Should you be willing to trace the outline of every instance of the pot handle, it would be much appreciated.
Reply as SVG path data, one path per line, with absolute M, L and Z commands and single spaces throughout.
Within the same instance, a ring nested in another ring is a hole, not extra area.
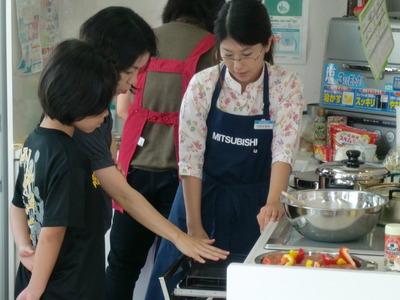
M 354 190 L 354 186 L 350 185 L 344 185 L 328 183 L 326 186 L 326 188 L 333 189 L 341 189 L 350 190 Z
M 398 188 L 394 188 L 396 189 L 390 189 L 389 192 L 389 200 L 392 200 L 393 198 L 393 193 L 395 193 L 400 192 L 400 189 Z

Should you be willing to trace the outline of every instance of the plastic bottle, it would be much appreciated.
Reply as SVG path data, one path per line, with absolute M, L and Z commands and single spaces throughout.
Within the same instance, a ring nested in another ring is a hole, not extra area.
M 394 223 L 390 223 L 385 226 L 384 250 L 384 265 L 387 269 L 391 270 L 400 271 L 400 224 Z
M 325 117 L 325 109 L 321 108 L 320 107 L 317 111 L 317 116 L 314 121 L 314 145 L 322 145 L 326 146 L 327 144 L 327 121 Z
M 117 121 L 116 108 L 115 104 L 111 104 L 110 106 L 110 110 L 111 116 L 113 120 L 112 132 L 116 132 L 117 128 Z

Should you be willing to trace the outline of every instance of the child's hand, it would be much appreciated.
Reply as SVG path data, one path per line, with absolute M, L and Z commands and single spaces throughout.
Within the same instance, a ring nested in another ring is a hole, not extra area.
M 33 246 L 31 245 L 26 245 L 24 246 L 20 246 L 19 249 L 19 254 L 21 263 L 30 271 L 32 272 L 34 260 L 35 250 Z

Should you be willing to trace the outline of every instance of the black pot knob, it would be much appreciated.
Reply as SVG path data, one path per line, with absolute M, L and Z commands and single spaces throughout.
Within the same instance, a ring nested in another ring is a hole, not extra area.
M 349 150 L 345 152 L 348 157 L 348 159 L 346 165 L 346 166 L 350 168 L 358 168 L 360 165 L 360 163 L 358 159 L 360 157 L 361 153 L 359 150 Z

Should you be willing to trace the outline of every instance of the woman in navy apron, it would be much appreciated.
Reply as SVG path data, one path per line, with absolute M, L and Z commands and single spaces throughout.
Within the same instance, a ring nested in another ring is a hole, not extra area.
M 273 40 L 270 21 L 266 8 L 259 0 L 233 0 L 225 4 L 220 12 L 214 28 L 221 64 L 196 74 L 191 81 L 182 102 L 179 135 L 179 172 L 182 180 L 179 186 L 170 215 L 169 220 L 195 237 L 215 239 L 215 246 L 228 250 L 233 254 L 248 254 L 268 222 L 280 220 L 284 213 L 283 207 L 279 200 L 281 192 L 287 189 L 290 172 L 298 146 L 298 130 L 303 109 L 302 98 L 302 84 L 297 75 L 289 73 L 274 65 L 272 56 Z M 146 300 L 164 299 L 158 279 L 181 255 L 172 243 L 162 240 L 149 284 Z M 176 285 L 176 281 L 170 279 L 171 288 Z

